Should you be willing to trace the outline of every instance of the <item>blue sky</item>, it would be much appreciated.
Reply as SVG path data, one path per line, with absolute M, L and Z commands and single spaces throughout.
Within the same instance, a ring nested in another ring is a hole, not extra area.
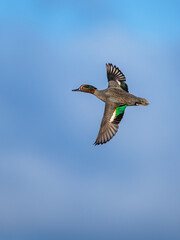
M 44 1 L 0 1 L 0 75 L 1 79 L 0 96 L 0 233 L 1 239 L 141 239 L 179 239 L 180 203 L 179 178 L 180 163 L 179 136 L 180 131 L 179 122 L 180 113 L 179 108 L 179 73 L 180 41 L 179 16 L 180 5 L 178 1 Z M 91 95 L 70 91 L 84 83 L 89 83 L 100 89 L 107 88 L 105 63 L 111 62 L 119 67 L 126 76 L 130 92 L 138 96 L 147 98 L 150 103 L 149 107 L 128 107 L 116 136 L 106 145 L 94 147 L 93 144 L 97 136 L 105 104 Z

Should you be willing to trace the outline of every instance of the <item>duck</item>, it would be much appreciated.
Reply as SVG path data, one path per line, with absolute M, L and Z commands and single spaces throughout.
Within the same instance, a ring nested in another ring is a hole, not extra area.
M 83 84 L 78 88 L 71 91 L 76 91 L 88 93 L 95 95 L 98 98 L 105 103 L 105 108 L 103 117 L 101 123 L 99 132 L 94 145 L 104 144 L 111 140 L 116 134 L 118 130 L 121 121 L 124 115 L 127 106 L 140 106 L 138 105 L 146 106 L 150 103 L 144 98 L 141 98 L 129 93 L 128 86 L 126 82 L 126 78 L 120 69 L 111 63 L 106 64 L 108 84 L 108 88 L 103 90 L 99 90 L 95 87 L 91 85 L 87 84 Z

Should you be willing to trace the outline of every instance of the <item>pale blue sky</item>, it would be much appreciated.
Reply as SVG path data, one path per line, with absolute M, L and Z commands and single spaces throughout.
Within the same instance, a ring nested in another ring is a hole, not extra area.
M 0 239 L 79 239 L 134 239 L 170 239 L 175 240 L 180 238 L 179 222 L 180 218 L 180 206 L 179 176 L 180 164 L 179 136 L 180 130 L 179 91 L 180 85 L 179 76 L 180 48 L 179 44 L 180 36 L 179 23 L 180 1 L 45 1 L 0 1 L 0 108 Z M 105 104 L 91 95 L 70 91 L 84 83 L 89 83 L 100 89 L 107 88 L 105 63 L 111 62 L 119 67 L 126 76 L 130 92 L 138 96 L 147 98 L 150 103 L 149 107 L 128 107 L 116 136 L 106 145 L 94 147 L 93 144 L 97 136 Z

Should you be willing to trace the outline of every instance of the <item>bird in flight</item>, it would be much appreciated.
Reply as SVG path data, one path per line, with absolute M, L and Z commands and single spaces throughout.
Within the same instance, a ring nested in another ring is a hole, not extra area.
M 74 91 L 78 91 L 83 92 L 90 93 L 94 95 L 105 103 L 105 109 L 100 128 L 97 138 L 94 144 L 96 145 L 103 144 L 111 140 L 118 130 L 120 121 L 122 120 L 125 110 L 127 106 L 134 106 L 141 105 L 145 106 L 149 104 L 147 100 L 144 98 L 137 97 L 129 93 L 128 88 L 124 74 L 119 70 L 119 68 L 114 65 L 110 64 L 106 64 L 108 83 L 108 88 L 103 90 L 99 90 L 95 87 L 91 85 L 85 84 L 81 85 L 78 89 L 71 90 Z

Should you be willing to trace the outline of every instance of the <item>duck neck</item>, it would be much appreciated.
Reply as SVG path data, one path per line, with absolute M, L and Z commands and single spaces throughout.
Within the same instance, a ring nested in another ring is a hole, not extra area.
M 104 92 L 103 94 L 103 90 L 98 90 L 96 89 L 93 94 L 98 98 L 104 102 L 106 102 L 106 98 Z

